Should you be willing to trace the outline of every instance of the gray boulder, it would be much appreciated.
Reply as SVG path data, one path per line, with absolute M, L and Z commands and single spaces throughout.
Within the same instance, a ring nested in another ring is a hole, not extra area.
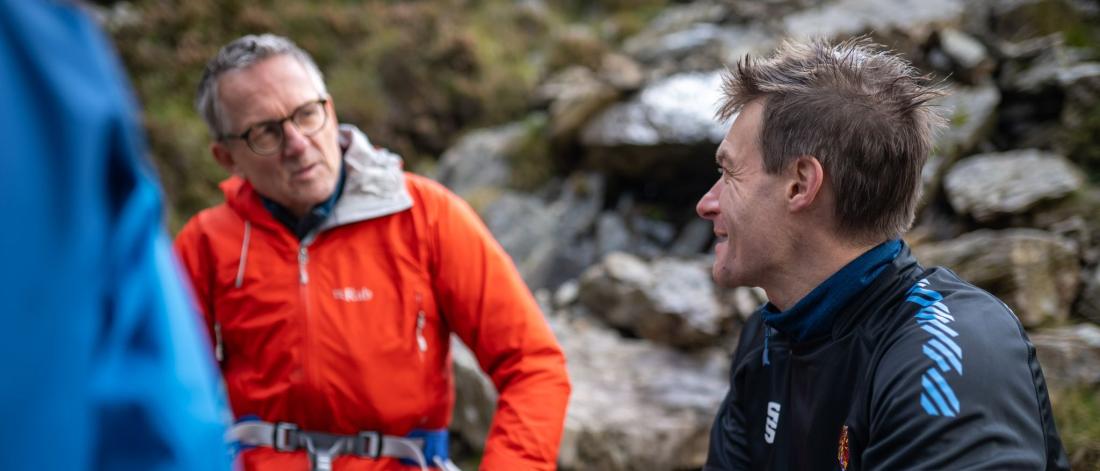
M 704 73 L 688 73 L 672 76 L 651 84 L 644 88 L 638 96 L 626 102 L 617 104 L 601 113 L 588 124 L 581 133 L 581 144 L 593 147 L 638 146 L 654 146 L 660 144 L 678 144 L 719 143 L 726 133 L 726 126 L 713 118 L 720 98 L 721 71 L 713 71 Z
M 1096 324 L 1100 324 L 1100 266 L 1090 271 L 1085 278 L 1083 287 L 1080 295 L 1076 302 L 1074 312 L 1081 316 Z
M 1031 334 L 1030 338 L 1035 347 L 1046 379 L 1053 388 L 1062 389 L 1080 387 L 1100 387 L 1100 326 L 1089 324 L 1079 324 L 1070 326 L 1044 330 Z
M 589 69 L 579 66 L 573 66 L 563 71 L 545 84 L 542 93 L 557 93 L 552 98 L 549 108 L 550 120 L 550 137 L 552 141 L 562 143 L 571 141 L 584 124 L 599 111 L 615 101 L 618 97 L 618 92 L 611 86 L 598 79 Z
M 1074 54 L 1044 56 L 1030 68 L 1016 76 L 1014 81 L 1009 84 L 1012 89 L 1025 92 L 1036 92 L 1048 87 L 1068 88 L 1083 80 L 1088 80 L 1100 75 L 1100 63 L 1094 62 L 1072 62 Z
M 623 339 L 613 331 L 582 319 L 568 320 L 563 316 L 552 317 L 550 322 L 569 359 L 568 368 L 573 387 L 559 458 L 560 469 L 597 471 L 699 469 L 704 463 L 711 423 L 728 388 L 729 353 L 721 349 L 709 349 L 688 354 L 640 340 Z
M 1079 31 L 1093 24 L 1099 13 L 1095 2 L 1087 0 L 969 0 L 968 4 L 967 25 L 969 30 L 1004 41 L 1017 42 L 1058 32 Z
M 619 91 L 626 92 L 631 92 L 640 88 L 643 83 L 645 78 L 641 66 L 632 59 L 623 54 L 615 53 L 608 53 L 603 56 L 597 75 L 602 81 Z
M 716 46 L 720 47 L 723 30 L 717 25 L 728 13 L 728 7 L 720 2 L 698 1 L 684 4 L 671 6 L 665 9 L 637 34 L 625 40 L 623 44 L 623 52 L 651 67 L 657 64 L 677 62 L 690 55 L 706 54 L 706 49 L 712 49 Z
M 1083 176 L 1076 167 L 1062 156 L 1037 150 L 1017 150 L 1003 153 L 974 155 L 959 162 L 947 173 L 944 184 L 948 199 L 956 212 L 973 216 L 975 220 L 982 222 L 992 221 L 1003 216 L 1024 213 L 1041 202 L 1061 199 L 1080 189 L 1083 183 Z
M 788 34 L 801 37 L 823 36 L 829 38 L 848 37 L 869 32 L 880 34 L 899 33 L 903 36 L 914 39 L 918 43 L 922 43 L 939 27 L 960 24 L 966 2 L 959 0 L 928 0 L 919 2 L 906 0 L 840 0 L 833 2 L 824 2 L 819 6 L 788 15 L 783 21 Z
M 1090 266 L 1100 263 L 1100 188 L 1090 185 L 1055 203 L 1043 205 L 1021 217 L 1014 218 L 1010 221 L 1011 225 L 1019 227 L 1031 227 L 1043 229 L 1079 243 L 1080 257 L 1085 264 Z
M 1065 105 L 1062 110 L 1061 123 L 1063 134 L 1056 148 L 1063 150 L 1072 159 L 1093 175 L 1100 175 L 1100 61 L 1078 65 L 1060 79 L 1063 84 L 1062 89 L 1065 94 Z
M 654 29 L 645 31 L 625 42 L 624 51 L 648 66 L 650 78 L 659 78 L 690 71 L 708 71 L 727 66 L 748 53 L 759 54 L 767 53 L 777 44 L 775 34 L 756 24 L 740 25 L 725 25 L 709 22 L 702 22 L 684 26 L 678 30 L 665 31 Z
M 984 44 L 969 34 L 954 28 L 944 28 L 938 32 L 938 48 L 929 52 L 929 60 L 934 63 L 939 69 L 951 72 L 957 80 L 963 80 L 969 83 L 977 83 L 986 81 L 992 74 L 995 64 Z M 944 64 L 935 64 L 940 58 L 945 59 Z
M 580 132 L 579 143 L 583 149 L 584 167 L 607 174 L 612 179 L 641 181 L 666 193 L 664 197 L 674 199 L 684 195 L 673 196 L 678 192 L 695 191 L 689 189 L 704 177 L 710 181 L 714 162 L 705 155 L 713 153 L 716 146 L 724 138 L 728 125 L 715 119 L 714 114 L 720 100 L 721 72 L 713 71 L 705 73 L 684 73 L 653 82 L 631 99 L 611 105 L 589 121 Z
M 468 198 L 485 189 L 502 189 L 510 184 L 512 171 L 509 155 L 525 134 L 525 127 L 522 121 L 494 128 L 479 129 L 464 136 L 442 155 L 437 170 L 437 180 L 459 195 Z
M 751 315 L 767 301 L 767 296 L 763 289 L 755 287 L 739 287 L 731 289 L 724 289 L 720 291 L 719 298 L 722 305 L 728 307 L 737 317 L 742 323 L 748 320 Z
M 605 211 L 599 217 L 597 222 L 596 237 L 597 252 L 600 258 L 601 258 L 613 252 L 628 252 L 632 250 L 635 243 L 633 236 L 625 220 L 619 213 L 611 211 Z
M 694 256 L 706 251 L 709 243 L 713 236 L 713 224 L 709 221 L 701 219 L 694 219 L 683 227 L 670 248 L 669 253 L 676 256 Z
M 457 337 L 452 336 L 451 346 L 456 398 L 452 415 L 451 430 L 455 432 L 467 443 L 477 450 L 483 450 L 495 410 L 498 394 L 490 379 L 482 372 L 475 356 Z
M 981 230 L 965 234 L 953 240 L 914 246 L 913 250 L 920 262 L 926 267 L 943 266 L 950 268 L 966 280 L 990 292 L 1002 300 L 1014 311 L 1024 326 L 1029 328 L 1045 324 L 1062 322 L 1068 319 L 1071 304 L 1075 298 L 1080 284 L 1080 266 L 1076 244 L 1043 231 L 1031 229 L 1011 229 L 1001 231 Z
M 989 136 L 996 123 L 996 110 L 1001 98 L 1000 93 L 996 87 L 990 84 L 972 87 L 950 86 L 945 96 L 936 100 L 932 103 L 941 109 L 948 122 L 948 127 L 938 135 L 935 144 L 935 152 L 926 163 L 922 175 L 922 206 L 937 195 L 946 170 L 950 168 L 958 158 L 969 153 Z
M 992 83 L 972 87 L 952 86 L 947 88 L 945 96 L 934 101 L 933 104 L 941 108 L 948 123 L 947 129 L 937 137 L 936 144 L 937 153 L 948 157 L 951 162 L 963 155 L 969 154 L 982 141 L 988 137 L 996 122 L 996 111 L 1001 99 L 1000 91 Z
M 602 207 L 604 186 L 602 177 L 595 174 L 577 174 L 564 182 L 556 198 L 549 202 L 537 197 L 515 192 L 505 191 L 482 211 L 482 216 L 490 230 L 512 258 L 525 282 L 534 290 L 545 287 L 555 287 L 562 282 L 575 277 L 595 260 L 596 247 L 594 242 L 580 237 L 591 229 Z
M 648 264 L 639 258 L 625 253 L 611 253 L 598 264 L 585 271 L 580 280 L 579 300 L 588 310 L 611 326 L 632 332 L 640 337 L 665 344 L 687 348 L 695 348 L 716 343 L 732 329 L 734 318 L 732 310 L 724 307 L 719 303 L 711 277 L 709 267 L 705 262 L 663 258 Z

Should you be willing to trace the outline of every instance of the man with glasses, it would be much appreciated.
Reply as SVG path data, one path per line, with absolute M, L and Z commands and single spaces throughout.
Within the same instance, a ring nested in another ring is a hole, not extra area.
M 552 469 L 555 464 L 570 387 L 561 350 L 511 262 L 468 205 L 434 182 L 402 171 L 400 157 L 374 146 L 355 126 L 339 125 L 320 72 L 308 54 L 283 37 L 245 36 L 227 44 L 208 64 L 199 87 L 197 106 L 216 139 L 210 144 L 215 160 L 234 175 L 221 184 L 227 202 L 199 213 L 181 230 L 176 243 L 203 309 L 237 422 L 231 434 L 245 450 L 240 457 L 245 469 L 406 469 L 449 468 L 447 432 L 454 401 L 449 344 L 452 332 L 471 348 L 501 394 L 481 463 L 482 469 Z

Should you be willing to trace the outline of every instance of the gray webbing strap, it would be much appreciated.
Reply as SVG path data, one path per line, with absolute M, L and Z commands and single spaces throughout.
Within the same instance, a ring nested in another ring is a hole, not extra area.
M 227 431 L 226 441 L 248 446 L 264 446 L 273 448 L 279 451 L 295 451 L 301 449 L 308 452 L 313 471 L 331 471 L 332 462 L 336 456 L 348 455 L 372 458 L 385 457 L 403 459 L 416 462 L 423 471 L 427 471 L 429 465 L 423 453 L 421 440 L 380 434 L 376 432 L 362 432 L 357 435 L 340 435 L 299 430 L 295 425 L 287 423 L 274 424 L 260 421 L 246 421 L 235 424 Z M 442 463 L 433 463 L 443 470 L 458 470 L 448 459 Z

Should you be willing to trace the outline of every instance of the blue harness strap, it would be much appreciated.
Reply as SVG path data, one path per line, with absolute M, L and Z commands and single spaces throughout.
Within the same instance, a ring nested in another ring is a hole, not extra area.
M 414 429 L 407 435 L 407 439 L 422 440 L 423 444 L 422 448 L 424 453 L 425 458 L 430 466 L 435 464 L 449 461 L 449 431 L 445 429 L 425 430 L 427 429 Z M 418 464 L 411 460 L 405 459 L 400 459 L 402 464 L 414 466 Z

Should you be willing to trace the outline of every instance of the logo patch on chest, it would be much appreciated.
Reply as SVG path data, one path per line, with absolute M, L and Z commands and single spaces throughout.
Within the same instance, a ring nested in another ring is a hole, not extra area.
M 848 431 L 848 426 L 844 425 L 841 430 L 838 446 L 837 458 L 841 471 L 846 471 L 849 464 L 849 454 Z
M 373 293 L 369 288 L 363 287 L 345 287 L 343 288 L 337 288 L 332 290 L 334 299 L 346 302 L 361 302 L 370 301 L 373 297 Z
M 772 444 L 774 441 L 780 413 L 781 405 L 775 402 L 769 402 L 767 406 L 767 419 L 765 425 L 765 431 L 764 436 L 765 440 L 768 444 Z

